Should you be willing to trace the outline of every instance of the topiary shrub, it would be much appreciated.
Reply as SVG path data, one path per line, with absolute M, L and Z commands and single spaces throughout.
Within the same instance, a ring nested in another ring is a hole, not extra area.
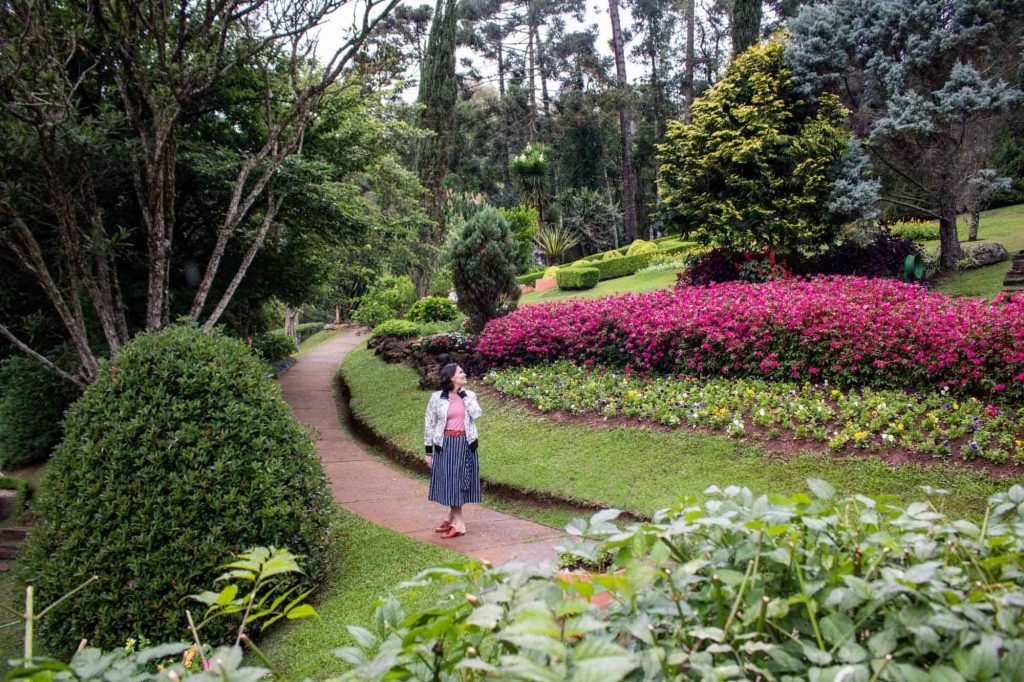
M 467 316 L 467 329 L 472 333 L 478 333 L 489 320 L 516 308 L 520 292 L 516 279 L 517 248 L 511 234 L 508 223 L 498 210 L 488 207 L 481 210 L 466 222 L 452 249 L 453 275 L 458 296 L 458 306 Z
M 182 598 L 208 588 L 227 558 L 255 546 L 286 547 L 304 556 L 309 578 L 316 580 L 323 573 L 332 499 L 309 432 L 299 425 L 264 368 L 241 341 L 188 326 L 174 326 L 158 333 L 140 335 L 128 344 L 66 413 L 64 439 L 52 457 L 43 494 L 36 508 L 38 518 L 24 553 L 25 569 L 42 605 L 51 603 L 95 574 L 101 579 L 53 610 L 38 629 L 46 648 L 56 655 L 68 655 L 83 638 L 98 647 L 121 647 L 127 638 L 142 635 L 154 641 L 189 639 Z M 204 641 L 223 641 L 229 622 L 204 628 Z
M 521 275 L 516 278 L 517 283 L 528 286 L 534 286 L 537 280 L 545 275 L 545 271 L 534 271 L 526 274 Z
M 376 337 L 381 336 L 386 336 L 398 338 L 413 338 L 419 335 L 419 328 L 416 323 L 406 320 L 391 319 L 381 323 L 375 327 L 372 332 L 372 336 Z
M 659 248 L 657 244 L 640 239 L 637 239 L 631 243 L 626 253 L 627 256 L 631 256 L 654 252 Z
M 0 364 L 0 471 L 13 469 L 44 461 L 61 439 L 61 420 L 65 410 L 80 394 L 80 390 L 72 384 L 54 374 L 37 362 L 25 356 L 13 356 Z M 65 367 L 71 367 L 63 353 L 53 359 Z
M 581 290 L 594 288 L 600 280 L 600 272 L 597 268 L 591 267 L 585 268 L 564 268 L 560 270 L 557 275 L 557 283 L 559 288 L 563 290 Z
M 297 348 L 293 340 L 283 332 L 275 331 L 258 335 L 253 338 L 251 349 L 260 359 L 269 364 L 273 365 L 289 357 L 296 352 Z
M 428 297 L 415 302 L 407 314 L 407 319 L 413 322 L 431 323 L 453 320 L 458 316 L 458 310 L 452 301 L 444 297 Z
M 604 254 L 601 259 L 603 261 L 607 261 L 623 257 L 619 251 L 613 250 L 614 251 L 609 251 Z
M 543 278 L 547 279 L 556 277 L 557 273 L 559 269 L 559 266 L 550 266 L 544 270 L 543 274 Z

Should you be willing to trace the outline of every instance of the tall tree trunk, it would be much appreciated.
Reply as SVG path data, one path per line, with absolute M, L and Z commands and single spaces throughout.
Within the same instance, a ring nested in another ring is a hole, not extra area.
M 453 0 L 438 0 L 421 74 L 419 100 L 424 106 L 420 120 L 420 127 L 432 131 L 434 135 L 421 141 L 417 161 L 421 182 L 427 191 L 424 199 L 426 213 L 430 219 L 429 224 L 420 230 L 420 242 L 427 250 L 411 272 L 418 296 L 422 297 L 428 293 L 431 278 L 436 267 L 437 252 L 443 242 L 445 231 L 444 209 L 446 200 L 444 182 L 449 170 L 451 140 L 457 92 L 455 77 L 455 58 L 457 15 L 457 3 Z
M 543 44 L 539 35 L 539 26 L 533 26 L 534 36 L 534 44 L 536 48 L 538 71 L 541 81 L 542 103 L 544 113 L 546 121 L 550 119 L 550 100 L 547 83 L 546 74 L 547 69 Z
M 969 227 L 968 241 L 977 241 L 980 221 L 980 202 L 974 201 L 969 203 L 968 208 L 970 218 Z
M 683 106 L 682 115 L 683 123 L 688 124 L 692 122 L 692 106 L 694 98 L 695 45 L 695 0 L 685 0 L 686 43 L 685 48 L 685 62 L 682 89 Z
M 955 271 L 963 255 L 957 232 L 957 222 L 956 201 L 951 200 L 942 202 L 939 221 L 940 231 L 940 267 L 946 271 Z
M 532 22 L 528 30 L 528 47 L 527 54 L 528 58 L 529 90 L 529 142 L 531 145 L 537 142 L 537 110 L 536 93 L 535 70 L 535 55 L 534 34 Z
M 499 114 L 499 133 L 500 137 L 499 144 L 502 169 L 502 177 L 505 187 L 511 187 L 511 181 L 509 165 L 510 160 L 509 145 L 509 136 L 505 96 L 506 92 L 505 79 L 505 69 L 503 45 L 499 38 L 497 46 L 499 86 L 499 98 L 498 102 Z
M 637 238 L 636 194 L 636 180 L 633 165 L 632 142 L 632 111 L 626 95 L 628 86 L 625 69 L 624 44 L 619 17 L 618 0 L 608 0 L 612 26 L 612 41 L 615 58 L 617 79 L 623 91 L 619 109 L 622 149 L 624 235 L 625 241 L 632 242 Z
M 733 45 L 733 56 L 738 55 L 748 48 L 758 43 L 760 36 L 760 26 L 763 12 L 762 0 L 733 0 L 733 8 L 731 16 L 731 29 Z

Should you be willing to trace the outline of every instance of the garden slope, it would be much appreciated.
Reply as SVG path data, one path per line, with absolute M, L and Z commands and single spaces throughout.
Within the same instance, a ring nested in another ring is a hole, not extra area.
M 920 499 L 922 485 L 951 490 L 953 494 L 941 503 L 949 513 L 981 516 L 987 496 L 1012 484 L 1007 481 L 993 481 L 980 474 L 936 466 L 903 465 L 895 470 L 876 458 L 845 459 L 804 452 L 787 458 L 774 457 L 760 446 L 715 435 L 680 430 L 668 431 L 628 427 L 608 428 L 557 424 L 518 405 L 482 395 L 481 446 L 480 451 L 482 476 L 486 480 L 542 496 L 549 496 L 623 509 L 642 516 L 671 505 L 679 496 L 700 496 L 708 486 L 745 485 L 757 493 L 789 493 L 805 489 L 807 478 L 825 478 L 843 494 L 891 495 L 903 500 Z M 408 454 L 422 451 L 422 412 L 428 393 L 417 388 L 418 375 L 407 366 L 386 364 L 361 347 L 350 352 L 340 367 L 351 394 L 351 408 L 355 416 Z

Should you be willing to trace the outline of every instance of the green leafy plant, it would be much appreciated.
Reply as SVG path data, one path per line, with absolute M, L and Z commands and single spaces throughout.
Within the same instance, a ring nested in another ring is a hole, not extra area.
M 227 583 L 219 592 L 207 591 L 189 596 L 194 600 L 207 605 L 202 622 L 196 626 L 197 631 L 213 619 L 242 613 L 241 622 L 234 644 L 239 645 L 249 625 L 259 623 L 261 631 L 283 618 L 293 620 L 317 615 L 315 609 L 305 602 L 313 589 L 300 590 L 295 578 L 304 574 L 296 556 L 286 549 L 259 547 L 237 556 L 234 561 L 221 567 L 227 571 L 214 581 Z
M 192 643 L 173 642 L 154 645 L 144 636 L 129 638 L 124 646 L 106 652 L 93 647 L 80 646 L 67 664 L 55 658 L 34 656 L 35 627 L 55 608 L 101 579 L 93 576 L 45 608 L 36 612 L 33 587 L 27 587 L 25 612 L 10 611 L 25 624 L 23 658 L 12 662 L 14 667 L 3 678 L 47 682 L 53 679 L 100 680 L 107 682 L 126 682 L 149 679 L 198 679 L 255 682 L 271 674 L 280 678 L 265 656 L 247 634 L 248 625 L 262 621 L 261 630 L 284 617 L 290 620 L 319 616 L 311 605 L 304 603 L 311 590 L 300 591 L 295 579 L 304 574 L 297 557 L 286 550 L 258 547 L 236 556 L 234 561 L 222 567 L 229 570 L 214 582 L 231 581 L 218 592 L 207 591 L 190 597 L 208 605 L 205 619 L 197 625 L 186 609 Z M 210 620 L 242 614 L 234 645 L 215 648 L 202 642 L 200 632 Z M 242 642 L 269 668 L 242 667 Z M 180 663 L 175 657 L 183 653 Z
M 608 261 L 620 258 L 624 255 L 619 251 L 613 250 L 605 253 L 601 258 L 602 261 Z
M 533 265 L 533 238 L 539 228 L 539 214 L 536 208 L 522 205 L 509 209 L 499 209 L 509 223 L 511 232 L 518 249 L 518 268 L 520 272 L 528 271 Z
M 409 321 L 420 323 L 441 322 L 453 320 L 458 317 L 458 310 L 454 303 L 445 297 L 428 297 L 416 301 L 409 310 L 406 317 Z
M 572 538 L 560 548 L 587 561 L 597 561 L 604 552 L 614 556 L 608 573 L 583 580 L 560 576 L 538 565 L 512 564 L 501 567 L 436 568 L 421 573 L 419 581 L 446 583 L 448 599 L 407 616 L 392 598 L 378 606 L 372 630 L 349 628 L 359 645 L 335 652 L 356 667 L 342 679 L 393 678 L 470 680 L 495 676 L 515 680 L 596 679 L 668 679 L 861 680 L 870 681 L 1015 679 L 1024 666 L 1024 580 L 1017 557 L 1024 548 L 1024 486 L 992 496 L 984 524 L 947 518 L 939 509 L 944 491 L 926 490 L 935 500 L 902 507 L 861 495 L 839 500 L 827 481 L 808 480 L 809 493 L 755 497 L 748 488 L 708 488 L 706 502 L 689 499 L 655 514 L 651 522 L 617 526 L 617 510 L 606 510 L 566 526 Z
M 542 227 L 533 238 L 533 243 L 550 265 L 558 265 L 564 258 L 565 254 L 578 245 L 580 240 L 578 235 L 568 229 L 558 225 Z
M 178 599 L 203 588 L 211 574 L 236 552 L 260 545 L 290 546 L 305 556 L 310 580 L 317 580 L 324 570 L 332 499 L 309 432 L 299 425 L 263 366 L 240 341 L 190 326 L 173 326 L 158 333 L 142 334 L 124 347 L 114 362 L 104 365 L 99 377 L 69 411 L 64 422 L 65 438 L 51 460 L 46 487 L 36 506 L 37 520 L 24 551 L 24 562 L 42 601 L 57 599 L 94 574 L 104 579 L 78 596 L 73 604 L 61 603 L 38 631 L 50 652 L 68 655 L 83 637 L 99 647 L 112 647 L 141 632 L 155 642 L 179 636 L 185 626 Z M 208 635 L 216 641 L 221 624 L 211 622 Z
M 595 267 L 588 267 L 582 268 L 571 267 L 559 269 L 557 276 L 558 287 L 563 290 L 582 290 L 594 288 L 600 280 L 600 271 Z
M 419 327 L 415 322 L 393 319 L 382 322 L 373 328 L 372 336 L 383 336 L 399 338 L 414 338 L 419 335 Z

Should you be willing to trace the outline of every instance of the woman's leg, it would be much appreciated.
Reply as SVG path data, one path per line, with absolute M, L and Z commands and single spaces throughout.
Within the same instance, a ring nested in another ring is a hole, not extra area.
M 462 514 L 462 506 L 451 507 L 450 512 L 450 520 L 451 524 L 455 530 L 461 533 L 464 533 L 466 529 L 464 520 Z

